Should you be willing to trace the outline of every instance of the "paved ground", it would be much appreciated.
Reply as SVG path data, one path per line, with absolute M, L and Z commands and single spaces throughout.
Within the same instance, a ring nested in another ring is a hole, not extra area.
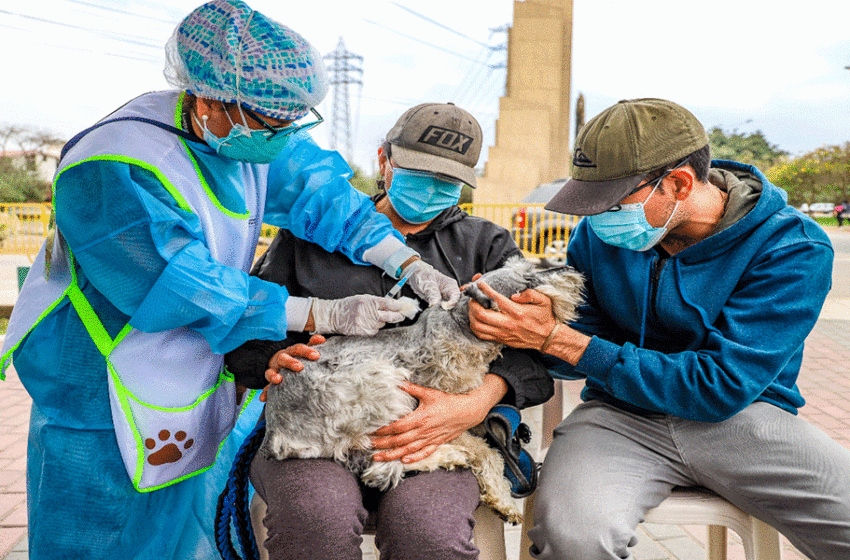
M 833 289 L 816 327 L 807 341 L 799 386 L 808 403 L 801 411 L 801 416 L 818 426 L 844 446 L 850 448 L 850 378 L 847 374 L 847 358 L 850 353 L 850 286 L 847 275 L 850 258 L 850 231 L 832 228 L 829 232 L 837 251 Z M 25 462 L 29 399 L 12 369 L 5 382 L 0 385 L 0 560 L 27 560 Z M 704 558 L 705 528 L 700 526 L 671 526 L 646 524 L 640 528 L 640 541 L 634 552 L 635 560 L 700 560 Z M 29 265 L 28 257 L 12 257 L 0 255 L 0 306 L 13 305 L 17 292 L 17 267 Z M 518 557 L 520 528 L 508 528 L 507 533 L 508 555 L 511 560 Z M 743 549 L 737 536 L 729 532 L 729 560 L 743 560 Z M 784 540 L 785 560 L 806 560 Z M 574 398 L 581 384 L 571 382 L 565 386 L 565 392 Z M 370 551 L 364 558 L 375 558 Z

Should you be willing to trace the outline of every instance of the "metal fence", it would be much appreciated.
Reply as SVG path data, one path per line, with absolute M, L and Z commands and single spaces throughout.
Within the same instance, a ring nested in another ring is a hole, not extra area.
M 0 253 L 28 255 L 31 259 L 35 257 L 49 232 L 52 207 L 50 203 L 5 203 L 0 203 Z
M 470 203 L 459 206 L 471 215 L 485 218 L 509 230 L 517 244 L 527 258 L 537 258 L 546 260 L 550 264 L 563 264 L 566 259 L 566 248 L 570 233 L 579 219 L 575 216 L 570 216 L 545 210 L 543 203 L 495 204 L 478 204 Z
M 527 257 L 544 259 L 553 264 L 565 262 L 566 246 L 570 233 L 577 222 L 577 218 L 544 210 L 544 204 L 480 204 L 468 203 L 459 206 L 471 215 L 487 219 L 509 230 L 517 244 Z M 51 203 L 0 203 L 0 253 L 29 255 L 33 259 L 50 230 Z M 275 234 L 276 228 L 265 225 L 263 233 L 266 241 Z M 258 252 L 265 250 L 265 246 L 260 245 Z

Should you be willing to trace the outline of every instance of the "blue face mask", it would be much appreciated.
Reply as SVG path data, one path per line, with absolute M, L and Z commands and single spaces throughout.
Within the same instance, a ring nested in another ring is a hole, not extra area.
M 402 219 L 411 224 L 421 224 L 429 221 L 435 217 L 443 210 L 457 203 L 460 197 L 463 183 L 458 181 L 449 181 L 438 178 L 433 173 L 394 168 L 391 183 L 387 193 L 388 198 L 396 212 Z
M 667 226 L 675 213 L 679 203 L 678 200 L 666 223 L 660 227 L 653 227 L 647 221 L 644 207 L 646 203 L 658 187 L 658 184 L 643 203 L 625 204 L 620 205 L 620 209 L 616 211 L 609 211 L 587 217 L 595 234 L 605 243 L 622 248 L 637 251 L 645 251 L 656 245 L 667 232 Z
M 232 125 L 230 132 L 224 138 L 219 138 L 209 131 L 206 124 L 208 117 L 203 115 L 203 123 L 197 122 L 203 130 L 203 137 L 207 144 L 219 154 L 228 158 L 248 163 L 257 163 L 261 164 L 270 163 L 281 154 L 292 135 L 284 133 L 277 133 L 264 129 L 252 130 L 245 124 L 233 122 L 230 118 L 229 114 L 225 112 Z M 244 122 L 246 118 L 239 108 Z

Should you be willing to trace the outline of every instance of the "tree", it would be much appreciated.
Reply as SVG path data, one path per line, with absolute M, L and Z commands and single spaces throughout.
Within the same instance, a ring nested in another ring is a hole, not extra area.
M 18 125 L 0 125 L 0 156 L 4 156 L 6 153 L 7 147 L 12 140 L 16 141 L 21 135 L 26 133 L 26 129 Z
M 0 157 L 0 202 L 42 202 L 48 199 L 51 192 L 51 184 L 41 179 L 35 171 L 29 166 L 20 166 L 12 162 L 10 158 Z
M 371 196 L 377 193 L 378 189 L 376 181 L 377 176 L 367 176 L 360 167 L 352 163 L 349 163 L 354 173 L 352 177 L 349 181 L 354 188 L 367 195 Z
M 25 130 L 17 136 L 17 142 L 26 153 L 33 154 L 45 154 L 50 148 L 63 145 L 66 141 L 50 132 L 41 130 Z
M 40 177 L 38 168 L 47 158 L 54 157 L 50 155 L 50 149 L 65 143 L 55 134 L 18 125 L 0 125 L 0 202 L 42 202 L 49 199 L 51 188 L 50 182 L 46 181 Z M 21 151 L 13 156 L 8 152 L 13 146 Z
M 730 160 L 755 166 L 761 170 L 765 171 L 783 162 L 789 153 L 768 142 L 760 130 L 747 134 L 734 131 L 729 135 L 718 127 L 714 127 L 708 132 L 712 158 Z
M 798 207 L 801 203 L 824 202 L 837 202 L 850 198 L 850 142 L 846 142 L 843 146 L 826 146 L 776 166 L 767 172 L 768 179 L 788 192 L 790 203 Z

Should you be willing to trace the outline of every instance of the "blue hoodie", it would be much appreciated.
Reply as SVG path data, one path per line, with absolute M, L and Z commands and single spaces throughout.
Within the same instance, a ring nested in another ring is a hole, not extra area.
M 711 167 L 731 173 L 730 179 L 744 181 L 758 198 L 751 210 L 731 225 L 671 257 L 655 249 L 643 252 L 621 249 L 602 242 L 583 219 L 571 236 L 567 261 L 586 276 L 587 299 L 574 328 L 593 337 L 578 365 L 562 364 L 553 369 L 566 378 L 586 377 L 583 400 L 597 399 L 636 413 L 662 413 L 696 421 L 719 422 L 732 416 L 757 400 L 767 402 L 793 413 L 805 403 L 796 385 L 802 359 L 804 342 L 816 321 L 831 284 L 833 251 L 826 233 L 812 220 L 787 204 L 787 195 L 753 166 L 714 160 Z

